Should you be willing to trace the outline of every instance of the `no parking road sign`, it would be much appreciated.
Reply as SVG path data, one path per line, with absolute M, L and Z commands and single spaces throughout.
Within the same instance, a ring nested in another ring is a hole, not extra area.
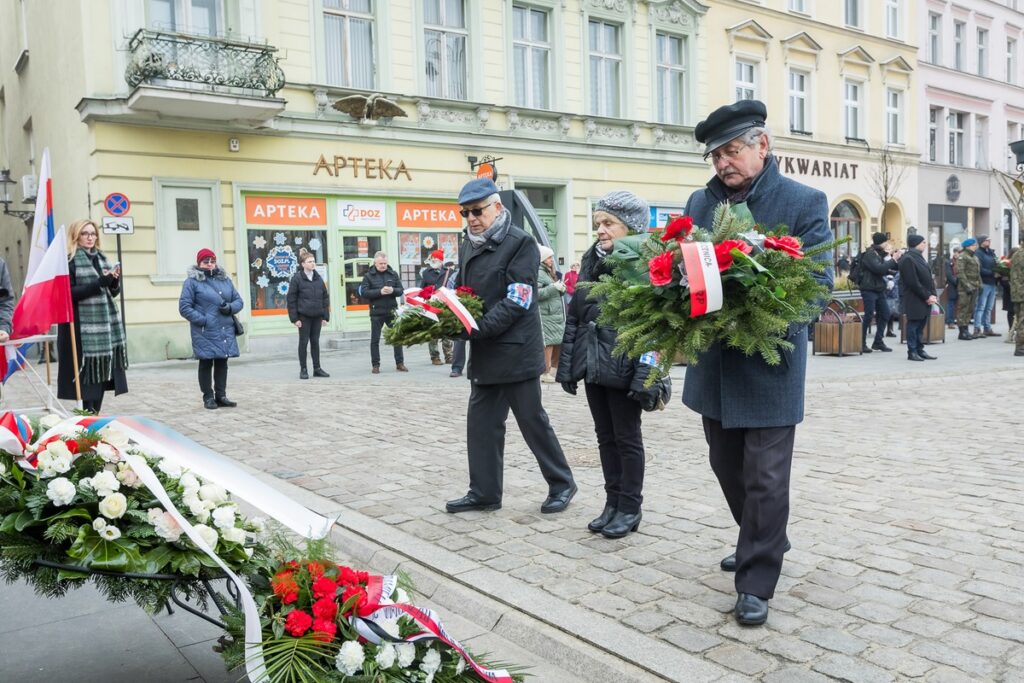
M 130 201 L 126 195 L 118 192 L 114 192 L 106 196 L 104 200 L 104 206 L 108 214 L 115 217 L 120 217 L 124 216 L 129 212 L 131 205 Z

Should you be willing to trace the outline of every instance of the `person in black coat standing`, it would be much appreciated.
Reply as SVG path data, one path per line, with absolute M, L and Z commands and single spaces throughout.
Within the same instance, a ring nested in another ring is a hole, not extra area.
M 598 442 L 606 499 L 602 513 L 588 524 L 588 529 L 609 538 L 620 538 L 637 529 L 640 523 L 645 460 L 641 423 L 642 409 L 655 409 L 661 396 L 661 383 L 645 389 L 644 384 L 650 373 L 651 365 L 614 353 L 617 337 L 617 330 L 598 324 L 602 301 L 589 296 L 588 288 L 602 276 L 613 271 L 604 258 L 612 251 L 614 240 L 646 229 L 650 219 L 648 203 L 629 191 L 615 191 L 601 198 L 595 207 L 593 218 L 597 240 L 583 255 L 577 285 L 580 296 L 574 296 L 569 305 L 556 378 L 566 392 L 576 395 L 579 380 L 583 382 Z
M 388 264 L 386 252 L 380 251 L 375 254 L 373 265 L 365 275 L 359 289 L 360 295 L 370 301 L 371 336 L 370 348 L 371 352 L 372 374 L 379 374 L 380 358 L 379 344 L 382 330 L 385 325 L 391 326 L 398 306 L 398 300 L 404 290 L 400 277 Z M 404 362 L 404 353 L 401 345 L 393 346 L 397 372 L 408 372 Z
M 956 271 L 956 260 L 961 251 L 961 247 L 958 245 L 953 248 L 951 257 L 945 260 L 944 265 L 944 272 L 946 283 L 947 299 L 945 320 L 947 329 L 956 329 L 956 304 L 958 297 L 958 279 Z
M 540 374 L 544 371 L 543 335 L 536 297 L 536 281 L 541 257 L 536 241 L 512 222 L 510 212 L 502 206 L 496 185 L 487 177 L 467 182 L 457 198 L 468 224 L 459 254 L 459 272 L 455 285 L 471 287 L 483 301 L 484 315 L 477 321 L 478 329 L 469 334 L 470 354 L 467 373 L 472 385 L 467 414 L 467 446 L 470 481 L 468 494 L 445 505 L 448 513 L 500 509 L 502 501 L 505 423 L 511 408 L 525 440 L 534 455 L 548 486 L 548 495 L 541 507 L 542 514 L 563 511 L 577 491 L 572 473 L 541 402 Z
M 329 293 L 326 285 L 316 269 L 315 254 L 304 249 L 300 249 L 299 256 L 300 268 L 291 279 L 287 295 L 287 306 L 289 318 L 299 331 L 299 340 L 298 351 L 300 366 L 300 379 L 308 379 L 307 362 L 307 344 L 310 348 L 315 377 L 329 377 L 328 373 L 321 368 L 319 341 L 322 325 L 329 321 L 330 315 Z
M 864 318 L 862 326 L 862 353 L 870 353 L 874 350 L 885 352 L 893 351 L 883 342 L 887 323 L 890 319 L 891 313 L 886 294 L 886 276 L 898 272 L 898 263 L 884 250 L 889 238 L 885 233 L 878 232 L 872 235 L 872 245 L 861 257 L 861 268 L 862 272 L 859 285 L 863 301 L 864 311 Z M 867 344 L 867 331 L 874 317 L 875 325 L 874 341 L 870 347 Z
M 937 300 L 931 272 L 923 255 L 926 248 L 924 236 L 915 234 L 907 237 L 908 248 L 899 261 L 899 279 L 900 295 L 907 321 L 907 339 L 908 361 L 920 361 L 936 359 L 924 350 L 924 330 L 931 314 L 931 307 Z

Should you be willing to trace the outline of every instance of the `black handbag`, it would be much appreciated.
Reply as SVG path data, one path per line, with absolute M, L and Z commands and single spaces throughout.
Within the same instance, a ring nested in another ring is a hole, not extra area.
M 246 332 L 242 323 L 241 323 L 236 314 L 231 314 L 234 328 L 234 336 L 241 336 Z M 229 304 L 230 302 L 224 295 L 222 292 L 212 285 L 212 283 L 207 282 L 207 284 L 219 294 L 225 304 Z

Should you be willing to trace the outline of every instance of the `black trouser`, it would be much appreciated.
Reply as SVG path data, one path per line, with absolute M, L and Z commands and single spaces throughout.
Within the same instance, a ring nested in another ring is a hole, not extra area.
M 879 344 L 884 342 L 885 327 L 890 318 L 890 311 L 884 291 L 861 291 L 864 308 L 864 317 L 862 325 L 862 341 L 866 345 L 867 330 L 875 317 L 875 334 L 874 343 Z
M 928 318 L 917 320 L 908 320 L 906 324 L 907 326 L 907 344 L 908 354 L 919 354 L 924 352 L 924 343 L 925 329 L 928 322 Z
M 642 409 L 639 402 L 628 398 L 626 390 L 612 389 L 584 382 L 584 386 L 589 406 L 594 422 L 605 485 L 606 503 L 625 513 L 634 514 L 640 511 L 643 498 L 642 491 L 645 466 L 645 455 L 641 430 Z
M 795 426 L 723 429 L 721 421 L 703 417 L 703 425 L 710 452 L 710 464 L 719 482 L 733 516 L 740 527 L 736 549 L 737 570 L 734 578 L 737 593 L 747 593 L 766 599 L 772 598 L 780 575 L 787 538 L 786 530 L 789 512 L 789 489 Z
M 217 358 L 215 359 L 200 359 L 198 369 L 198 380 L 204 399 L 215 398 L 224 398 L 226 394 L 226 387 L 228 364 L 228 358 Z
M 490 385 L 472 385 L 467 414 L 467 445 L 470 480 L 469 491 L 483 502 L 500 502 L 502 498 L 504 449 L 506 422 L 510 407 L 524 440 L 534 455 L 551 494 L 560 493 L 573 486 L 574 480 L 569 466 L 542 404 L 540 381 L 537 377 L 519 382 Z
M 454 342 L 452 357 L 453 356 L 451 367 L 453 372 L 462 372 L 466 362 L 466 350 L 467 344 L 466 340 L 460 339 L 456 339 Z
M 307 343 L 309 344 L 314 370 L 320 368 L 320 355 L 319 340 L 323 321 L 322 317 L 311 317 L 300 315 L 298 320 L 302 323 L 299 329 L 299 336 L 298 355 L 301 369 L 306 370 L 307 366 L 306 360 L 307 356 Z
M 379 367 L 380 363 L 380 352 L 379 347 L 382 329 L 386 325 L 390 327 L 395 314 L 394 309 L 385 314 L 379 315 L 371 315 L 371 339 L 370 343 L 371 361 L 373 367 Z M 400 344 L 393 347 L 394 351 L 394 356 L 396 364 L 400 364 L 404 363 L 404 357 L 403 348 Z

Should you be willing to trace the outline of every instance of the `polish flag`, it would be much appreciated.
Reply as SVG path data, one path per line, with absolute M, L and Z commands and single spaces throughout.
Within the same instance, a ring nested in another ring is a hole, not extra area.
M 69 263 L 66 250 L 65 231 L 63 225 L 57 232 L 34 272 L 27 281 L 23 294 L 16 307 L 13 315 L 11 339 L 18 339 L 48 333 L 52 324 L 74 322 L 74 313 L 70 290 L 69 271 Z

